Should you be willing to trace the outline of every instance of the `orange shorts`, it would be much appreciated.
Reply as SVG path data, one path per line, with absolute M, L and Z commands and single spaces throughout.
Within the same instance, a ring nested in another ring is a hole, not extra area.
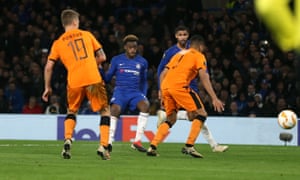
M 79 110 L 81 104 L 85 97 L 87 97 L 87 98 L 90 102 L 91 107 L 94 112 L 98 112 L 104 108 L 108 108 L 109 107 L 108 103 L 107 94 L 104 83 L 97 83 L 99 84 L 95 84 L 87 86 L 77 88 L 73 88 L 67 87 L 67 94 L 68 110 L 75 113 Z
M 181 88 L 179 89 L 168 89 L 162 90 L 163 103 L 165 108 L 166 114 L 167 116 L 172 114 L 174 110 L 175 111 L 177 112 L 180 108 L 182 108 L 190 112 L 195 111 L 199 109 L 201 109 L 205 110 L 204 106 L 198 94 L 190 88 Z

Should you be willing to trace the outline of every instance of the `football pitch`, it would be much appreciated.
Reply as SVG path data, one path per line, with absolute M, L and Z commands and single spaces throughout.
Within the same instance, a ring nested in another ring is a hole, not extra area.
M 110 180 L 137 179 L 141 180 L 146 179 L 158 180 L 163 179 L 182 179 L 186 180 L 191 179 L 247 179 L 251 180 L 256 179 L 268 180 L 281 179 L 299 179 L 300 175 L 300 148 L 295 146 L 271 146 L 239 145 L 231 145 L 228 151 L 224 153 L 213 153 L 207 144 L 198 144 L 195 146 L 198 151 L 204 155 L 204 159 L 195 158 L 181 153 L 182 143 L 163 143 L 159 145 L 158 151 L 161 155 L 158 157 L 148 157 L 146 154 L 130 149 L 130 143 L 115 142 L 111 156 L 111 160 L 105 161 L 96 156 L 96 151 L 98 142 L 92 141 L 74 141 L 72 147 L 72 158 L 68 160 L 62 159 L 60 155 L 62 148 L 63 141 L 26 141 L 0 140 L 0 180 L 58 180 L 62 179 L 67 180 L 80 180 L 99 179 Z M 148 143 L 144 144 L 148 147 Z

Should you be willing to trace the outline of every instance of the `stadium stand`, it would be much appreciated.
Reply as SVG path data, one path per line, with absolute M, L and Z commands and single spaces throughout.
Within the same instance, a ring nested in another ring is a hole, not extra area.
M 149 86 L 148 97 L 151 103 L 151 114 L 155 115 L 159 105 L 157 98 L 157 84 L 156 69 L 164 50 L 174 43 L 173 30 L 178 24 L 183 24 L 189 27 L 192 34 L 200 34 L 205 38 L 207 45 L 206 55 L 213 85 L 218 95 L 226 104 L 226 111 L 219 114 L 208 108 L 209 114 L 217 116 L 251 116 L 260 117 L 275 116 L 283 109 L 289 108 L 300 113 L 300 96 L 296 84 L 297 79 L 295 65 L 297 61 L 297 55 L 294 51 L 283 52 L 277 47 L 263 25 L 256 17 L 253 7 L 252 1 L 231 1 L 223 8 L 215 8 L 205 9 L 199 0 L 174 1 L 170 0 L 156 0 L 152 1 L 140 0 L 105 0 L 71 1 L 47 0 L 43 1 L 37 0 L 0 0 L 2 16 L 0 22 L 0 113 L 22 113 L 23 108 L 32 96 L 37 97 L 37 103 L 41 105 L 45 111 L 48 104 L 41 101 L 41 95 L 43 88 L 43 69 L 51 44 L 63 31 L 60 22 L 60 13 L 62 9 L 73 8 L 82 14 L 81 28 L 90 30 L 103 45 L 109 59 L 123 50 L 121 41 L 127 33 L 133 33 L 141 37 L 139 51 L 149 62 Z M 53 85 L 54 93 L 60 100 L 59 113 L 65 113 L 65 95 L 64 91 L 66 72 L 61 64 L 57 64 L 55 69 L 58 73 L 53 78 Z M 211 107 L 204 91 L 200 93 L 207 108 Z M 234 108 L 230 105 L 235 105 L 239 112 L 231 112 Z M 106 88 L 112 93 L 113 83 Z M 109 64 L 108 60 L 104 68 Z

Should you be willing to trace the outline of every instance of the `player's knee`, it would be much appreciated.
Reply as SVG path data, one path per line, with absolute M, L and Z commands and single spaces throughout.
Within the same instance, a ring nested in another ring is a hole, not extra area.
M 176 112 L 173 112 L 173 113 L 167 116 L 167 120 L 165 121 L 169 126 L 171 129 L 172 127 L 176 122 L 177 121 Z
M 198 109 L 198 110 L 190 112 L 187 113 L 188 117 L 189 120 L 192 121 L 195 119 L 197 119 L 197 117 L 204 117 L 201 119 L 206 119 L 207 115 L 207 112 L 203 109 Z
M 207 117 L 206 116 L 198 115 L 193 119 L 201 121 L 204 123 L 206 121 Z
M 146 113 L 150 112 L 149 111 L 150 106 L 148 101 L 142 101 L 140 102 L 139 102 L 137 106 L 140 112 Z
M 172 127 L 174 123 L 171 122 L 167 120 L 167 121 L 164 122 L 167 123 L 169 127 L 169 128 L 173 128 Z
M 121 107 L 119 105 L 113 104 L 112 106 L 111 104 L 110 111 L 111 115 L 116 117 L 120 117 L 119 116 L 121 112 Z
M 103 107 L 99 112 L 101 116 L 110 116 L 111 115 L 110 110 L 111 109 L 107 106 L 108 107 Z
M 70 119 L 74 120 L 75 122 L 76 120 L 76 115 L 74 114 L 70 114 L 72 113 L 68 114 L 67 115 L 65 118 L 65 120 Z
M 100 122 L 100 126 L 103 125 L 111 126 L 110 125 L 110 117 L 108 116 L 102 116 Z

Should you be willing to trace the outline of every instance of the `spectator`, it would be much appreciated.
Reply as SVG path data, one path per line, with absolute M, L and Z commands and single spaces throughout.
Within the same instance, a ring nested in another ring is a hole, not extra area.
M 277 99 L 276 92 L 274 91 L 272 91 L 266 96 L 265 101 L 265 106 L 263 114 L 265 114 L 267 116 L 277 116 L 277 112 L 276 107 Z
M 22 112 L 24 114 L 39 114 L 43 113 L 43 111 L 42 107 L 37 101 L 37 97 L 33 96 L 30 96 L 27 104 L 23 107 Z
M 49 104 L 46 108 L 45 110 L 45 114 L 60 114 L 60 103 L 59 96 L 58 96 L 54 94 L 50 96 Z
M 227 58 L 224 58 L 222 62 L 222 71 L 224 72 L 224 76 L 230 79 L 234 78 L 232 77 L 234 70 L 235 70 L 233 65 L 232 64 L 231 60 Z
M 238 110 L 238 105 L 236 101 L 232 101 L 230 104 L 229 109 L 228 109 L 224 112 L 224 116 L 241 116 L 241 115 Z
M 23 104 L 24 104 L 23 95 L 21 94 L 21 90 L 17 87 L 14 81 L 11 81 L 6 88 L 4 93 L 5 97 L 8 101 L 9 106 L 8 106 L 10 114 L 11 113 L 20 113 L 22 112 Z
M 247 105 L 247 95 L 246 97 L 245 93 L 241 92 L 240 94 L 239 92 L 239 97 L 237 101 L 236 100 L 238 107 L 238 111 L 241 112 L 242 112 L 242 111 Z
M 238 89 L 236 84 L 231 84 L 230 87 L 229 91 L 230 101 L 234 101 L 238 100 Z
M 266 96 L 269 92 L 270 90 L 270 82 L 269 84 L 268 80 L 264 79 L 260 82 L 260 86 L 259 89 L 261 89 L 257 92 L 260 93 L 263 97 L 264 100 Z
M 223 88 L 222 84 L 219 82 L 215 82 L 213 79 L 212 83 L 216 94 L 219 96 Z
M 253 68 L 253 67 L 249 69 L 249 82 L 254 85 L 257 84 L 258 79 L 259 77 L 259 73 L 256 68 Z M 254 88 L 256 87 L 249 87 L 249 84 L 248 86 L 248 90 L 249 88 L 253 88 L 255 89 L 251 89 L 254 90 L 256 89 Z M 252 91 L 251 95 L 252 94 L 255 92 Z
M 264 103 L 263 99 L 261 94 L 257 93 L 254 95 L 254 98 L 256 105 L 259 110 L 258 112 L 259 112 L 258 116 L 266 116 L 264 113 L 265 106 Z
M 256 117 L 260 112 L 256 104 L 255 100 L 253 96 L 249 96 L 247 99 L 247 105 L 241 110 L 241 114 L 244 116 L 252 117 Z
M 230 85 L 234 83 L 238 85 L 238 94 L 245 93 L 247 98 L 247 89 L 243 89 L 248 84 L 254 84 L 255 92 L 250 94 L 260 93 L 265 101 L 264 115 L 277 116 L 269 106 L 274 102 L 269 102 L 270 90 L 275 90 L 280 87 L 280 92 L 273 98 L 277 99 L 283 94 L 288 107 L 295 108 L 299 90 L 296 90 L 296 81 L 294 69 L 297 58 L 294 51 L 282 52 L 273 44 L 264 28 L 260 27 L 253 9 L 248 7 L 254 4 L 250 1 L 230 1 L 229 8 L 216 13 L 202 8 L 201 1 L 176 2 L 168 0 L 146 2 L 132 1 L 76 1 L 69 2 L 43 1 L 32 0 L 19 2 L 1 1 L 0 10 L 6 18 L 0 21 L 0 88 L 3 88 L 6 100 L 10 103 L 13 99 L 7 99 L 7 88 L 12 80 L 19 89 L 21 100 L 13 100 L 21 102 L 32 95 L 40 97 L 43 75 L 40 70 L 44 67 L 49 47 L 63 30 L 59 25 L 58 12 L 66 7 L 77 8 L 82 15 L 81 24 L 83 28 L 91 30 L 96 37 L 104 41 L 108 59 L 119 53 L 122 47 L 121 42 L 126 34 L 137 32 L 144 43 L 139 50 L 141 54 L 148 58 L 152 69 L 157 68 L 156 57 L 160 56 L 161 49 L 166 49 L 174 43 L 172 33 L 175 27 L 180 24 L 184 24 L 190 27 L 192 34 L 201 34 L 206 40 L 209 51 L 205 53 L 208 60 L 212 80 L 222 82 L 220 90 L 225 89 L 229 90 Z M 56 94 L 64 92 L 66 81 L 66 70 L 57 65 L 54 71 L 58 71 L 53 79 L 53 89 Z M 10 105 L 9 112 L 20 113 L 23 105 L 17 110 Z M 155 77 L 149 77 L 148 82 L 155 85 Z M 150 101 L 156 101 L 151 99 L 151 93 L 147 93 Z M 66 111 L 65 106 L 61 106 L 60 111 Z M 151 40 L 155 39 L 155 43 L 150 45 L 150 36 Z M 65 96 L 61 95 L 61 101 L 65 101 Z M 243 105 L 237 101 L 239 109 Z M 128 15 L 126 21 L 122 20 Z M 96 12 L 96 6 L 100 11 Z M 223 82 L 226 77 L 228 81 Z M 281 85 L 282 80 L 285 86 Z
M 281 98 L 278 98 L 276 106 L 276 113 L 279 114 L 282 110 L 287 109 L 289 108 L 287 104 L 285 99 L 283 97 L 279 97 Z
M 32 94 L 32 95 L 36 96 L 40 96 L 42 94 L 43 90 L 43 73 L 41 68 L 39 64 L 35 62 L 32 62 L 30 66 L 30 75 L 32 83 L 33 88 L 32 86 L 32 88 L 36 91 L 31 92 Z
M 226 90 L 229 90 L 230 84 L 230 82 L 228 78 L 226 76 L 224 79 L 223 77 L 222 84 L 222 88 Z
M 256 89 L 255 85 L 251 83 L 252 84 L 248 84 L 247 89 L 247 97 L 252 96 L 254 96 L 256 93 Z
M 8 106 L 9 108 L 8 104 L 9 105 L 7 100 L 6 99 L 4 95 L 4 89 L 2 88 L 0 88 L 0 113 L 8 113 L 9 111 Z
M 226 105 L 224 105 L 225 109 L 228 109 L 230 104 L 232 101 L 231 97 L 229 97 L 229 93 L 228 90 L 224 89 L 222 89 L 219 96 L 221 101 Z

